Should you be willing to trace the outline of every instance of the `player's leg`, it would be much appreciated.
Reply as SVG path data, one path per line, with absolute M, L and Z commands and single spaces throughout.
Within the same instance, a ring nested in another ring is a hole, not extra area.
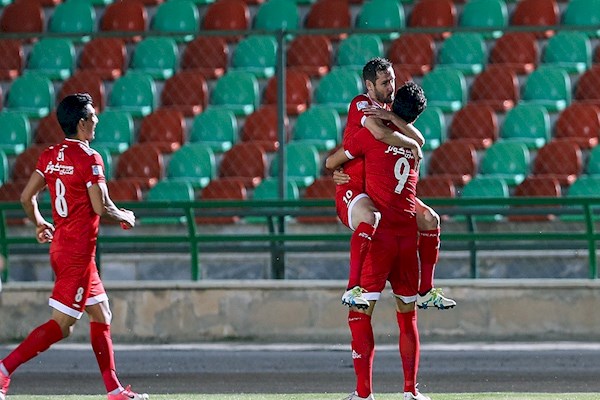
M 93 266 L 93 270 L 90 296 L 87 300 L 85 309 L 90 319 L 90 341 L 105 385 L 109 400 L 121 400 L 130 399 L 139 400 L 148 399 L 148 394 L 138 394 L 131 391 L 129 387 L 124 388 L 121 384 L 117 376 L 112 339 L 110 329 L 112 317 L 108 299 L 94 263 L 92 260 Z
M 350 241 L 350 258 L 349 277 L 347 289 L 342 298 L 342 303 L 349 306 L 355 306 L 364 308 L 368 307 L 368 303 L 362 296 L 362 289 L 360 279 L 362 265 L 372 237 L 376 229 L 380 219 L 380 214 L 369 197 L 366 194 L 362 193 L 349 201 L 346 212 L 347 214 L 347 225 L 354 231 Z
M 418 250 L 421 269 L 421 277 L 419 287 L 419 296 L 417 300 L 417 307 L 425 309 L 432 306 L 441 309 L 453 308 L 456 304 L 455 301 L 444 296 L 441 289 L 434 288 L 434 279 L 435 267 L 439 258 L 440 238 L 440 219 L 438 214 L 430 207 L 417 198 L 416 201 L 416 216 L 419 233 Z
M 419 392 L 416 387 L 420 353 L 420 343 L 417 323 L 416 304 L 419 276 L 419 266 L 417 256 L 417 242 L 416 237 L 397 237 L 397 247 L 399 251 L 396 265 L 389 277 L 396 300 L 396 316 L 399 329 L 399 349 L 404 375 L 404 400 L 431 400 Z

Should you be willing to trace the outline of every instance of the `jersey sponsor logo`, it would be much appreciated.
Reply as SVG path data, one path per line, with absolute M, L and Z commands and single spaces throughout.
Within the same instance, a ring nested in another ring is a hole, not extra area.
M 102 166 L 98 165 L 92 165 L 92 174 L 97 176 L 101 176 L 103 175 L 102 170 Z
M 356 103 L 357 108 L 359 111 L 363 109 L 364 109 L 369 106 L 369 102 L 367 101 L 360 101 Z
M 57 173 L 60 175 L 73 175 L 74 171 L 74 167 L 69 165 L 53 164 L 51 160 L 47 165 L 45 169 L 44 173 Z
M 395 155 L 402 156 L 408 158 L 414 158 L 414 154 L 409 149 L 401 147 L 392 146 L 388 146 L 387 150 L 385 151 L 386 155 L 387 153 L 391 153 Z
M 361 359 L 362 357 L 361 355 L 354 350 L 352 350 L 352 359 Z

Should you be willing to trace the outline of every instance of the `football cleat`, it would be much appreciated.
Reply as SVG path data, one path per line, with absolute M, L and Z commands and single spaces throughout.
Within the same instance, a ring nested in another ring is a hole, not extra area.
M 455 301 L 444 296 L 441 288 L 433 288 L 423 296 L 419 294 L 416 301 L 417 307 L 421 309 L 426 309 L 432 307 L 437 308 L 441 310 L 452 308 L 456 306 L 456 302 Z
M 361 309 L 367 309 L 370 304 L 368 300 L 363 297 L 363 291 L 365 290 L 358 286 L 355 286 L 344 293 L 341 299 L 342 304 L 351 307 L 355 307 Z
M 144 393 L 145 394 L 139 394 L 132 391 L 130 386 L 127 386 L 127 387 L 117 394 L 108 394 L 108 400 L 147 400 L 149 399 L 149 395 Z
M 6 376 L 1 370 L 0 373 L 0 400 L 6 400 L 7 395 L 10 382 L 10 378 L 7 374 Z
M 343 399 L 344 400 L 375 400 L 372 394 L 365 398 L 361 397 L 358 396 L 357 392 L 354 392 L 352 393 Z
M 427 396 L 423 394 L 418 391 L 416 391 L 416 394 L 414 394 L 410 392 L 404 392 L 403 400 L 431 400 L 430 397 Z

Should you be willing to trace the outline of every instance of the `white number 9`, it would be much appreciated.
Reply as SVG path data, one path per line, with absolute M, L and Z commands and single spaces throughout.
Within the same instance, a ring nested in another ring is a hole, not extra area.
M 408 178 L 410 171 L 410 166 L 408 160 L 405 157 L 399 158 L 394 167 L 394 172 L 395 178 L 399 181 L 395 188 L 394 192 L 400 194 L 404 187 Z

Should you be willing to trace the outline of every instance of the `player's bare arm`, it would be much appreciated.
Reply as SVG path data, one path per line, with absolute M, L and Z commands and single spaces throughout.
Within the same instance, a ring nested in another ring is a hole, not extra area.
M 369 106 L 362 110 L 367 117 L 366 121 L 373 120 L 376 125 L 372 127 L 378 132 L 371 131 L 374 136 L 379 140 L 383 140 L 384 139 L 377 136 L 381 135 L 385 136 L 391 134 L 392 130 L 381 121 L 389 121 L 394 125 L 400 129 L 400 133 L 405 135 L 410 138 L 415 139 L 421 148 L 425 144 L 425 139 L 421 132 L 412 124 L 406 123 L 403 119 L 393 112 L 379 107 Z M 385 142 L 388 144 L 394 144 Z
M 344 148 L 340 147 L 339 149 L 327 158 L 325 163 L 325 167 L 331 170 L 335 170 L 342 166 L 346 162 L 350 160 L 346 154 Z
M 365 127 L 370 131 L 374 138 L 392 146 L 403 147 L 409 148 L 412 152 L 417 160 L 421 160 L 423 157 L 421 146 L 418 141 L 400 132 L 392 130 L 384 124 L 381 119 L 369 117 L 365 121 Z
M 36 238 L 39 243 L 45 243 L 52 240 L 54 230 L 54 226 L 43 218 L 39 210 L 37 199 L 37 195 L 46 185 L 45 179 L 38 173 L 34 172 L 31 176 L 21 195 L 20 201 L 25 212 L 30 221 L 36 225 Z
M 135 226 L 135 216 L 132 211 L 118 208 L 109 196 L 107 185 L 103 182 L 98 183 L 90 186 L 88 190 L 92 204 L 95 213 L 101 216 L 105 216 L 115 221 L 125 224 L 127 228 L 131 228 Z

